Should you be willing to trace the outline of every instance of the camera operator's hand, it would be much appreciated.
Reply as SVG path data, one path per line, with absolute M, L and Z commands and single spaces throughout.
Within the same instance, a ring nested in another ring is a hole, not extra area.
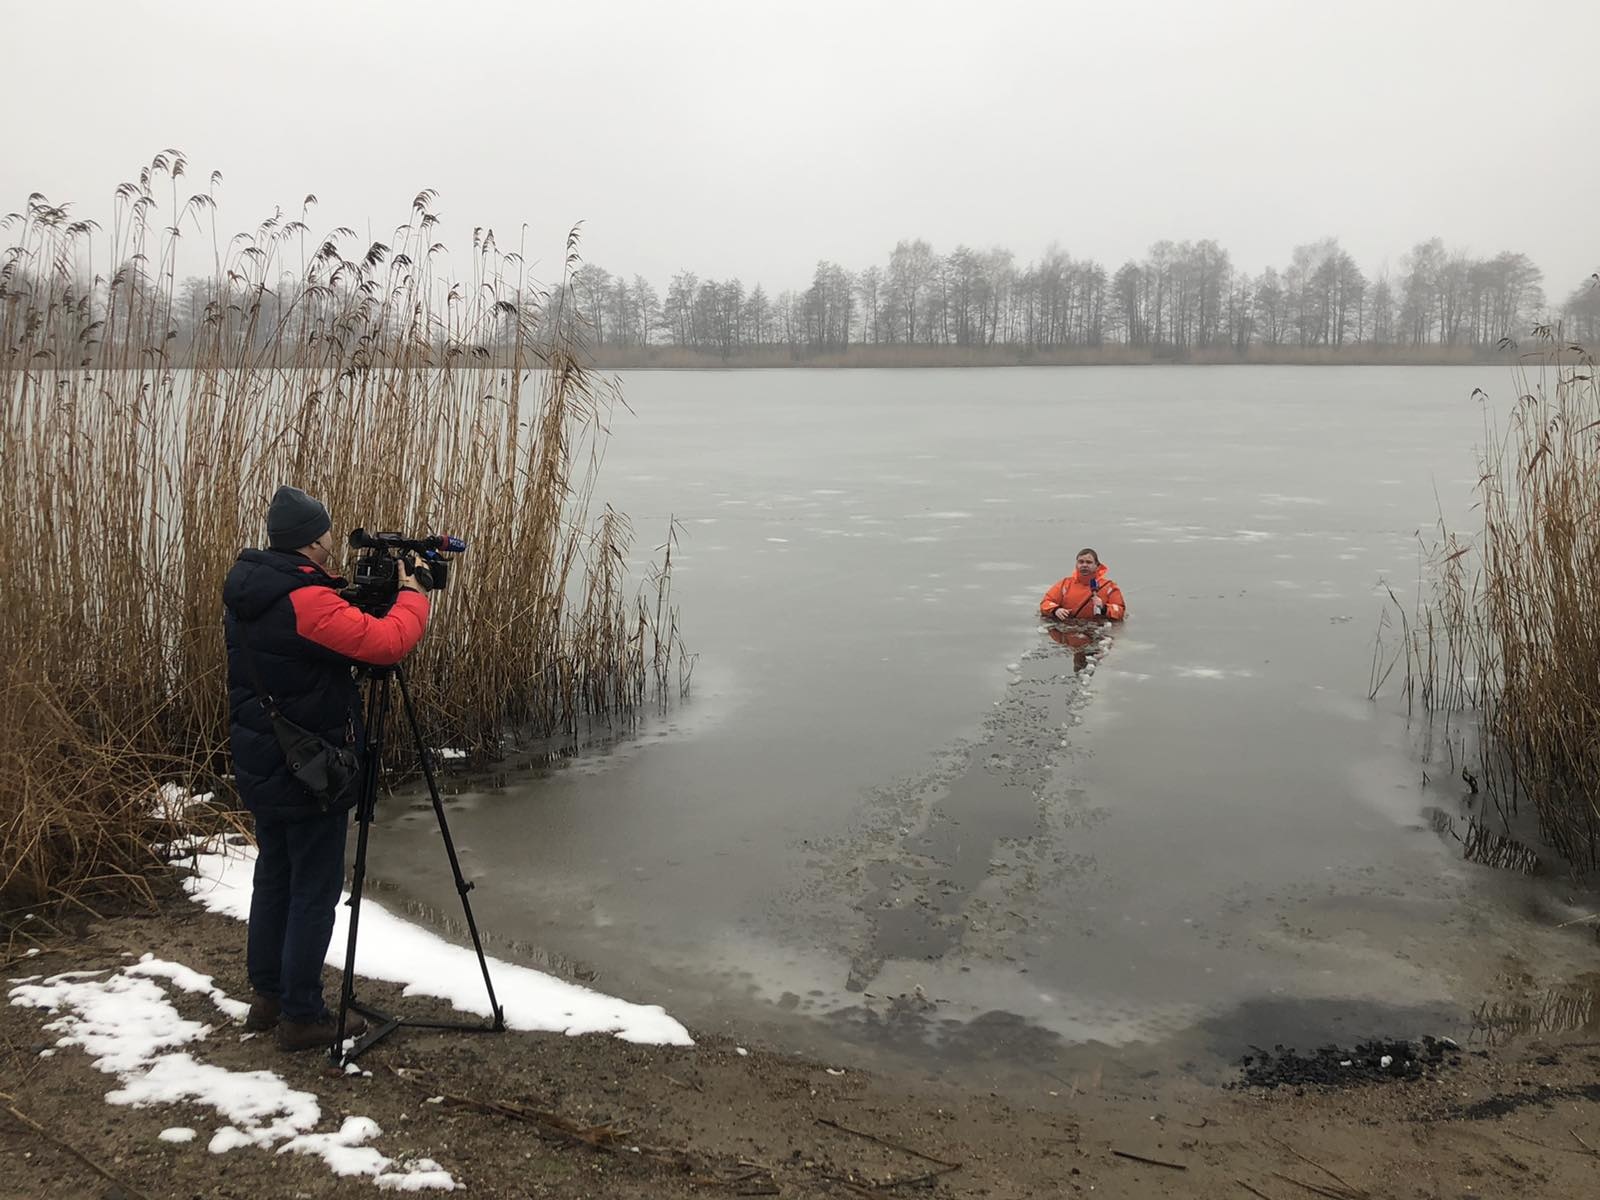
M 400 577 L 399 587 L 410 589 L 426 596 L 433 586 L 432 575 L 426 564 L 417 562 L 413 556 L 407 555 L 397 560 Z

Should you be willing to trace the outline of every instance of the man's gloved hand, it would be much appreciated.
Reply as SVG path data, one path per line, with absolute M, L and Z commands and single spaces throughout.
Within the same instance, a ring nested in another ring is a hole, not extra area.
M 426 562 L 416 560 L 409 555 L 398 560 L 401 577 L 400 586 L 414 590 L 424 595 L 431 591 L 433 584 L 433 577 Z
M 1090 580 L 1089 584 L 1092 595 L 1092 612 L 1095 617 L 1099 617 L 1105 615 L 1105 602 L 1098 596 L 1099 580 L 1095 578 Z

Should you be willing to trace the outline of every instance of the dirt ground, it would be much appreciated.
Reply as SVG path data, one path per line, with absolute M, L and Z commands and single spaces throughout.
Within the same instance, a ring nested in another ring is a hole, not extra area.
M 269 1069 L 319 1097 L 326 1129 L 353 1112 L 373 1117 L 384 1131 L 374 1144 L 387 1156 L 435 1158 L 475 1197 L 977 1196 L 1218 1197 L 1586 1197 L 1600 1195 L 1600 1030 L 1593 1029 L 1464 1055 L 1425 1077 L 1336 1089 L 1171 1086 L 1145 1097 L 1108 1096 L 1085 1080 L 1056 1094 L 1006 1095 L 911 1077 L 865 1074 L 704 1035 L 690 1048 L 640 1047 L 605 1036 L 479 1035 L 400 1030 L 361 1059 L 371 1077 L 338 1073 L 319 1054 L 285 1055 L 266 1039 L 220 1029 L 198 1047 L 201 1057 L 231 1069 Z M 335 1177 L 319 1159 L 245 1149 L 211 1155 L 205 1145 L 216 1114 L 182 1106 L 130 1109 L 103 1102 L 112 1082 L 75 1047 L 44 1059 L 46 1013 L 8 1004 L 0 1007 L 0 1197 L 225 1198 L 371 1196 L 371 1180 Z M 147 950 L 212 975 L 233 996 L 245 996 L 242 926 L 177 900 L 154 916 L 109 919 L 25 962 L 6 962 L 0 976 L 120 967 Z M 420 1016 L 419 1002 L 369 982 L 362 997 Z M 175 1124 L 193 1125 L 202 1135 L 186 1145 L 161 1142 L 156 1134 Z M 196 996 L 176 1000 L 187 1016 L 214 1021 L 216 1012 Z

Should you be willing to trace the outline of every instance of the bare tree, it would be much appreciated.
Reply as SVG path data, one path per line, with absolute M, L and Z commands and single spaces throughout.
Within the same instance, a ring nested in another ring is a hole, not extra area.
M 880 299 L 883 287 L 883 271 L 874 265 L 859 273 L 856 278 L 856 288 L 860 303 L 862 325 L 862 341 L 876 346 L 880 341 Z
M 1268 267 L 1261 276 L 1255 286 L 1254 304 L 1255 324 L 1262 341 L 1266 345 L 1275 347 L 1282 344 L 1288 325 L 1288 313 L 1285 288 L 1276 269 Z
M 1395 339 L 1395 303 L 1393 290 L 1386 272 L 1381 274 L 1372 288 L 1371 299 L 1371 342 L 1376 346 L 1392 344 Z
M 891 253 L 886 287 L 887 297 L 893 311 L 891 340 L 914 343 L 925 330 L 927 296 L 937 273 L 937 261 L 930 244 L 918 238 L 913 242 L 900 241 Z
M 751 291 L 744 308 L 746 344 L 758 347 L 768 344 L 771 332 L 771 306 L 763 287 L 758 283 Z
M 1592 276 L 1570 294 L 1563 308 L 1564 334 L 1569 338 L 1592 347 L 1600 344 L 1600 273 Z

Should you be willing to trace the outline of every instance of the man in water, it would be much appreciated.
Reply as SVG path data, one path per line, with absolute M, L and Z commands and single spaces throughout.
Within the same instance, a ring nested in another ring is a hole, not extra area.
M 1078 551 L 1074 572 L 1051 587 L 1041 600 L 1039 607 L 1041 618 L 1059 621 L 1087 619 L 1122 621 L 1127 614 L 1122 590 L 1107 576 L 1107 568 L 1100 562 L 1097 552 L 1090 547 Z

